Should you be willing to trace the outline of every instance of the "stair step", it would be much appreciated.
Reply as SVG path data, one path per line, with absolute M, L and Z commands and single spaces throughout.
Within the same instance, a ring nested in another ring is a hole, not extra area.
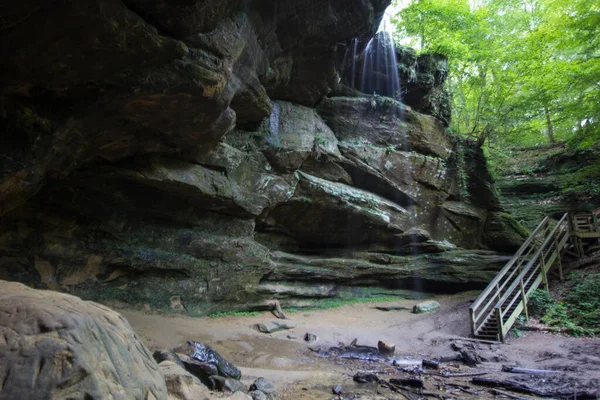
M 547 218 L 535 229 L 537 233 L 528 240 L 527 246 L 522 246 L 517 253 L 517 261 L 507 265 L 501 272 L 500 279 L 493 284 L 497 287 L 502 287 L 499 293 L 494 292 L 494 286 L 489 286 L 486 290 L 485 299 L 492 302 L 506 295 L 507 299 L 501 306 L 505 320 L 512 319 L 516 316 L 516 311 L 527 299 L 521 297 L 522 291 L 531 292 L 535 282 L 540 280 L 542 263 L 550 257 L 562 257 L 562 254 L 569 253 L 575 255 L 572 251 L 578 251 L 572 240 L 564 242 L 562 246 L 558 247 L 558 241 L 550 236 L 551 231 L 557 232 L 560 241 L 565 234 L 569 234 L 569 219 L 581 217 L 583 227 L 588 227 L 590 218 L 589 214 L 582 216 L 565 214 L 561 220 L 561 224 L 555 229 Z M 488 306 L 486 310 L 480 309 L 479 313 L 484 313 L 484 317 L 478 319 L 477 325 L 473 326 L 476 332 L 475 337 L 498 340 L 500 327 L 504 321 L 498 321 L 496 310 Z M 534 261 L 531 269 L 523 275 L 521 271 L 533 258 L 542 245 L 547 242 L 548 246 L 543 249 L 544 258 L 539 258 Z M 584 247 L 591 248 L 600 248 L 600 240 L 595 240 L 590 243 L 583 243 Z M 520 283 L 516 278 L 522 276 L 522 280 Z M 479 300 L 477 304 L 486 304 Z M 553 263 L 549 268 L 556 267 Z M 597 212 L 600 214 L 600 207 Z M 514 284 L 514 289 L 510 289 Z M 503 325 L 507 328 L 511 327 Z

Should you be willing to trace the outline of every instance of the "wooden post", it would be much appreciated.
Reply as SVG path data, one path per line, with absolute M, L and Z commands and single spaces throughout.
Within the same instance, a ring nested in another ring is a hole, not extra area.
M 504 331 L 504 325 L 503 325 L 501 308 L 496 308 L 496 314 L 498 325 L 499 340 L 504 343 L 505 342 Z
M 556 236 L 554 241 L 555 243 L 556 252 L 556 256 L 558 264 L 559 273 L 560 281 L 563 282 L 564 280 L 562 265 L 561 254 L 561 249 L 559 249 L 559 245 L 557 237 Z
M 499 302 L 501 298 L 500 288 L 499 287 L 499 283 L 496 283 L 496 301 Z
M 545 288 L 545 289 L 549 294 L 549 287 L 548 283 L 546 267 L 545 262 L 545 256 L 543 250 L 541 253 L 541 269 L 542 277 Z
M 527 321 L 529 318 L 528 316 L 527 299 L 524 286 L 523 284 L 523 280 L 521 278 L 520 283 L 520 289 L 522 298 L 523 308 L 525 313 L 525 317 Z
M 574 247 L 578 257 L 582 257 L 581 251 L 579 246 L 579 242 L 578 238 L 576 234 L 576 228 L 573 213 L 569 213 L 568 216 L 569 226 L 569 230 L 570 238 Z
M 471 307 L 469 310 L 470 312 L 471 330 L 472 336 L 474 337 L 476 336 L 475 319 L 474 315 L 474 311 Z

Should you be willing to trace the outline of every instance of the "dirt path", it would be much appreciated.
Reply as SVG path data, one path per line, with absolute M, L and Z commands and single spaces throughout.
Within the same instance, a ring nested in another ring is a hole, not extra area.
M 262 375 L 271 380 L 282 394 L 282 399 L 331 399 L 331 387 L 340 384 L 352 393 L 364 388 L 352 383 L 352 377 L 358 370 L 381 369 L 381 365 L 366 365 L 362 362 L 319 357 L 308 347 L 326 349 L 340 343 L 349 344 L 355 337 L 360 345 L 377 346 L 378 339 L 396 345 L 396 358 L 411 360 L 447 356 L 455 353 L 450 346 L 454 338 L 469 336 L 468 308 L 477 293 L 469 292 L 457 295 L 434 297 L 442 305 L 440 310 L 426 314 L 414 314 L 405 310 L 384 312 L 374 308 L 379 305 L 390 305 L 390 303 L 349 305 L 339 308 L 290 314 L 288 318 L 298 324 L 297 328 L 268 335 L 259 332 L 252 327 L 258 323 L 276 319 L 271 313 L 265 312 L 258 316 L 245 317 L 195 318 L 180 316 L 148 315 L 140 311 L 120 310 L 150 349 L 171 348 L 190 339 L 208 344 L 242 369 L 245 384 Z M 507 374 L 499 372 L 503 364 L 516 365 L 527 368 L 552 369 L 560 371 L 565 385 L 577 385 L 576 381 L 587 387 L 595 385 L 600 389 L 600 340 L 571 338 L 539 333 L 528 333 L 522 337 L 510 339 L 508 344 L 478 346 L 478 350 L 486 360 L 477 370 L 489 372 L 489 377 L 506 378 Z M 303 339 L 307 331 L 320 337 L 316 344 L 306 344 Z M 416 300 L 401 300 L 391 304 L 412 308 Z M 482 394 L 471 397 L 483 398 Z

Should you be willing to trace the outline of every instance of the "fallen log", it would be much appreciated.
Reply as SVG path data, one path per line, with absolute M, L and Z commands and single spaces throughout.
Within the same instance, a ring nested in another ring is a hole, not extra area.
M 561 373 L 558 371 L 546 370 L 532 369 L 522 368 L 503 365 L 502 367 L 502 371 L 504 372 L 520 374 L 535 375 L 543 375 L 554 374 Z
M 492 379 L 484 378 L 474 378 L 470 381 L 475 385 L 496 388 L 500 387 L 509 390 L 516 392 L 521 393 L 539 396 L 542 396 L 541 392 L 535 389 L 522 384 L 506 381 L 500 381 Z
M 375 309 L 382 311 L 386 311 L 405 310 L 409 310 L 409 308 L 402 306 L 376 306 Z
M 467 393 L 473 395 L 477 395 L 477 392 L 471 389 L 474 389 L 468 386 L 453 383 L 443 382 L 444 385 L 447 386 L 455 388 L 465 393 Z
M 435 369 L 439 369 L 439 362 L 434 360 L 429 360 L 423 359 L 422 362 L 422 367 L 425 368 Z
M 422 391 L 422 390 L 400 385 L 394 384 L 390 382 L 387 386 L 388 388 L 397 393 L 401 394 L 405 397 L 411 399 L 406 395 L 399 391 L 403 390 L 408 392 L 419 396 L 419 398 L 426 397 L 434 397 L 438 399 L 443 400 L 449 398 L 453 398 L 448 396 L 442 396 L 436 393 Z
M 495 395 L 500 395 L 514 399 L 519 400 L 532 400 L 529 398 L 527 398 L 519 396 L 497 389 L 491 389 L 490 392 Z
M 462 361 L 463 359 L 461 354 L 459 353 L 449 356 L 444 356 L 440 357 L 438 361 L 441 363 L 444 363 L 456 361 Z
M 586 391 L 579 391 L 575 390 L 571 391 L 546 391 L 538 390 L 527 385 L 509 381 L 500 381 L 492 379 L 474 377 L 470 382 L 475 385 L 493 388 L 501 388 L 519 393 L 541 397 L 563 397 L 581 399 L 597 399 L 596 392 Z
M 488 372 L 483 372 L 463 373 L 455 373 L 441 372 L 443 373 L 433 374 L 432 372 L 432 376 L 433 375 L 444 377 L 465 377 L 476 376 L 480 376 L 488 374 Z
M 485 340 L 472 338 L 452 337 L 451 340 L 457 340 L 474 342 L 479 343 L 497 345 L 508 345 L 510 344 L 494 341 Z

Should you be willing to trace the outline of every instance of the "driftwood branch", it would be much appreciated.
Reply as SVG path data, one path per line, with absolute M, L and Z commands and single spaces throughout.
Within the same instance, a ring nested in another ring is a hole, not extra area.
M 488 374 L 486 373 L 488 372 L 483 372 L 463 373 L 453 373 L 443 372 L 441 373 L 431 373 L 429 374 L 444 377 L 461 377 L 480 376 Z
M 504 365 L 503 367 L 502 365 L 502 371 L 505 372 L 513 373 L 517 374 L 538 375 L 542 375 L 555 374 L 560 373 L 559 371 L 545 370 L 531 369 L 523 368 L 508 366 Z

